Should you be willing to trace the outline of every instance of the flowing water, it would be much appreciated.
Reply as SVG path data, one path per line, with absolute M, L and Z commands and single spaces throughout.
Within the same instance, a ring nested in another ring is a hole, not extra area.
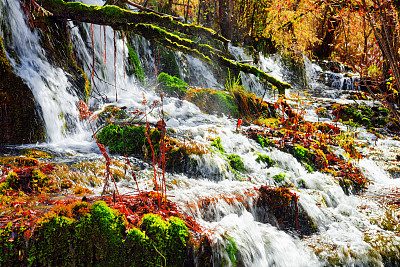
M 167 174 L 168 193 L 184 212 L 194 217 L 212 238 L 215 265 L 236 266 L 316 266 L 337 265 L 360 266 L 384 266 L 385 261 L 377 251 L 381 250 L 399 256 L 400 238 L 387 224 L 399 222 L 399 211 L 386 205 L 387 197 L 394 193 L 400 182 L 386 172 L 388 162 L 400 152 L 400 142 L 389 138 L 376 140 L 376 136 L 360 128 L 356 129 L 359 139 L 366 144 L 362 153 L 370 156 L 355 163 L 372 183 L 363 195 L 346 195 L 333 177 L 327 173 L 310 172 L 291 155 L 274 148 L 263 148 L 254 141 L 236 131 L 236 121 L 228 117 L 204 114 L 194 105 L 186 101 L 167 96 L 162 103 L 168 129 L 173 129 L 176 138 L 192 141 L 207 148 L 208 152 L 201 156 L 191 155 L 197 163 L 192 175 L 176 174 Z M 78 98 L 77 90 L 68 80 L 68 74 L 47 60 L 46 52 L 40 45 L 38 33 L 29 29 L 25 22 L 26 18 L 17 0 L 1 0 L 2 23 L 11 32 L 5 49 L 15 71 L 29 85 L 40 107 L 47 130 L 48 139 L 47 143 L 30 146 L 42 147 L 58 153 L 61 162 L 102 158 L 92 138 L 88 125 L 79 121 L 77 108 Z M 127 111 L 144 110 L 142 102 L 144 97 L 150 102 L 161 99 L 155 92 L 152 80 L 148 78 L 146 87 L 138 83 L 134 76 L 126 75 L 124 62 L 128 52 L 123 39 L 110 28 L 93 25 L 93 42 L 95 54 L 95 74 L 92 81 L 94 87 L 89 104 L 98 111 L 110 104 L 122 107 L 127 107 Z M 255 188 L 264 185 L 278 185 L 273 176 L 281 173 L 285 174 L 285 183 L 293 185 L 293 190 L 299 197 L 300 205 L 311 219 L 317 231 L 309 236 L 301 236 L 297 233 L 280 229 L 273 221 L 262 222 L 257 214 Z M 306 107 L 306 120 L 319 121 L 313 109 L 325 101 L 341 101 L 342 87 L 328 86 L 318 81 L 321 68 L 305 59 L 308 88 L 293 88 L 292 92 L 307 90 L 316 97 L 305 99 L 313 104 Z M 88 77 L 92 77 L 92 42 L 90 25 L 78 25 L 69 21 L 71 44 Z M 194 85 L 216 88 L 223 87 L 212 74 L 208 66 L 194 58 L 175 53 L 184 77 L 196 77 L 193 81 Z M 283 81 L 289 81 L 290 71 L 284 69 L 279 56 L 266 57 L 260 54 L 257 66 Z M 142 167 L 138 172 L 140 189 L 152 190 L 152 170 L 150 165 L 138 159 L 131 159 Z M 265 88 L 253 76 L 241 74 L 245 86 L 267 100 L 274 101 L 274 93 L 269 91 L 264 96 Z M 138 54 L 148 69 L 154 68 L 154 56 L 147 41 L 137 37 Z M 226 159 L 227 154 L 236 154 L 242 158 L 247 171 L 243 173 L 233 172 Z M 240 48 L 230 47 L 230 52 L 240 61 L 253 59 Z M 126 180 L 119 183 L 120 192 L 129 194 L 133 192 L 134 182 Z M 268 155 L 277 165 L 270 167 L 256 161 L 258 154 Z M 226 153 L 222 153 L 210 146 L 211 140 L 219 136 Z M 156 111 L 148 115 L 149 121 L 154 123 L 161 119 Z M 233 240 L 238 251 L 233 259 L 229 253 Z M 103 4 L 102 0 L 83 0 L 87 4 Z M 345 76 L 335 77 L 337 83 L 346 84 Z M 99 194 L 102 188 L 93 188 Z

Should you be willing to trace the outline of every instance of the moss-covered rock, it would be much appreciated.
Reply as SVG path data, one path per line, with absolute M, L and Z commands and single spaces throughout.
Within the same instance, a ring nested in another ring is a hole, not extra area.
M 225 151 L 221 143 L 221 139 L 222 138 L 218 137 L 216 138 L 212 141 L 211 146 L 216 148 L 216 149 L 222 153 L 226 152 Z
M 158 86 L 158 90 L 159 89 L 163 91 L 169 95 L 174 96 L 183 97 L 185 94 L 189 85 L 185 82 L 178 78 L 170 75 L 166 73 L 162 72 L 163 73 L 160 73 L 157 79 Z
M 29 252 L 29 256 L 30 260 L 42 266 L 68 266 L 74 262 L 73 239 L 73 228 L 75 220 L 64 216 L 59 216 L 54 213 L 50 213 L 38 221 L 36 225 L 35 237 L 36 239 L 34 244 Z
M 391 119 L 391 114 L 390 110 L 384 107 L 372 107 L 361 105 L 353 105 L 337 104 L 333 104 L 332 107 L 332 111 L 334 115 L 344 123 L 354 127 L 355 126 L 364 126 L 368 128 L 372 127 L 377 128 L 381 128 L 387 126 Z
M 14 144 L 31 143 L 44 141 L 45 137 L 44 125 L 38 112 L 37 111 L 35 101 L 32 93 L 29 88 L 20 77 L 14 73 L 5 52 L 2 39 L 0 36 L 0 118 L 0 144 Z
M 234 97 L 231 93 L 214 89 L 191 89 L 187 91 L 185 99 L 190 102 L 194 103 L 196 105 L 204 112 L 212 114 L 212 113 L 216 113 L 220 115 L 223 114 L 234 117 L 239 117 L 239 111 Z
M 152 151 L 150 146 L 145 132 L 146 128 L 143 126 L 122 126 L 111 124 L 105 127 L 98 133 L 97 138 L 98 142 L 107 146 L 108 146 L 111 153 L 124 154 L 130 155 L 131 154 L 141 155 L 145 157 L 151 156 Z M 153 129 L 149 131 L 149 137 L 151 141 L 155 155 L 157 155 L 159 151 L 161 134 L 159 130 Z
M 242 160 L 240 156 L 238 155 L 230 154 L 232 155 L 227 155 L 227 160 L 228 158 L 229 163 L 232 168 L 233 169 L 241 172 L 246 171 L 246 168 L 245 168 Z
M 249 93 L 241 87 L 237 87 L 229 92 L 213 89 L 208 89 L 200 88 L 187 90 L 185 99 L 188 101 L 193 103 L 199 107 L 202 111 L 210 114 L 215 113 L 219 115 L 223 114 L 237 118 L 246 119 L 250 121 L 259 120 L 269 118 L 276 118 L 275 106 L 272 104 L 264 101 L 253 93 Z
M 126 228 L 124 220 L 122 216 L 119 212 L 108 207 L 105 202 L 100 201 L 94 203 L 90 208 L 90 212 L 83 216 L 75 226 L 74 231 L 75 229 L 74 237 L 76 241 L 75 248 L 76 253 L 77 265 L 83 265 L 87 266 L 100 264 L 107 266 L 115 266 L 120 264 L 123 253 L 122 246 L 122 240 Z
M 98 114 L 98 118 L 96 122 L 99 126 L 106 124 L 108 124 L 114 121 L 123 120 L 129 118 L 129 116 L 125 110 L 121 109 L 120 108 L 113 105 L 111 105 L 106 107 Z
M 90 205 L 86 202 L 77 201 L 70 204 L 57 206 L 51 211 L 38 220 L 35 225 L 31 225 L 31 229 L 24 227 L 17 227 L 10 223 L 4 228 L 0 230 L 0 266 L 147 266 L 184 266 L 189 245 L 190 232 L 182 219 L 174 217 L 164 220 L 159 215 L 151 214 L 144 215 L 138 228 L 127 229 L 127 225 L 123 216 L 119 211 L 111 208 L 104 201 L 98 201 Z
M 256 162 L 261 163 L 265 163 L 268 168 L 273 166 L 275 163 L 270 157 L 266 155 L 258 154 L 258 156 L 256 160 Z
M 162 46 L 158 46 L 160 65 L 161 63 L 160 69 L 161 71 L 170 75 L 171 76 L 178 77 L 176 78 L 181 79 L 181 76 L 179 67 L 177 62 L 175 58 L 175 55 L 173 51 L 165 48 Z

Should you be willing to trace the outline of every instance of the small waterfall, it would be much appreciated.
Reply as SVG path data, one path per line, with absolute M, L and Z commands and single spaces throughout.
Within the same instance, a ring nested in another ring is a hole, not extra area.
M 10 0 L 1 0 L 0 4 L 3 24 L 10 34 L 7 38 L 6 49 L 7 55 L 15 72 L 20 76 L 31 89 L 35 98 L 39 105 L 45 124 L 49 142 L 60 142 L 65 139 L 66 134 L 77 134 L 83 132 L 82 127 L 78 119 L 78 112 L 76 106 L 79 99 L 75 90 L 68 80 L 68 74 L 60 68 L 54 67 L 47 61 L 46 54 L 40 44 L 38 32 L 30 30 L 26 23 L 26 17 L 20 5 L 20 1 Z
M 263 148 L 254 141 L 235 131 L 236 121 L 227 117 L 204 114 L 192 103 L 167 96 L 163 102 L 167 128 L 174 130 L 174 137 L 190 139 L 199 144 L 209 147 L 210 141 L 219 136 L 225 150 L 225 154 L 212 150 L 205 155 L 193 157 L 197 163 L 196 175 L 182 174 L 167 174 L 170 198 L 186 213 L 194 217 L 212 238 L 215 266 L 245 266 L 324 266 L 332 264 L 355 266 L 367 265 L 374 266 L 384 266 L 384 260 L 373 248 L 366 236 L 375 233 L 389 237 L 396 250 L 399 246 L 400 238 L 373 221 L 386 216 L 386 208 L 372 198 L 344 194 L 333 174 L 317 172 L 310 172 L 293 156 L 274 148 Z M 49 142 L 65 142 L 66 136 L 79 142 L 90 140 L 89 129 L 78 120 L 77 103 L 79 99 L 75 87 L 68 82 L 68 73 L 49 64 L 45 51 L 40 47 L 38 32 L 29 30 L 18 0 L 0 0 L 2 21 L 11 32 L 10 40 L 6 48 L 13 67 L 29 86 L 39 104 L 46 125 Z M 138 84 L 134 76 L 127 75 L 125 68 L 128 52 L 123 39 L 109 27 L 93 25 L 93 45 L 91 39 L 91 25 L 69 22 L 71 42 L 77 59 L 91 80 L 93 60 L 92 46 L 95 50 L 93 89 L 90 104 L 99 109 L 110 104 L 126 107 L 127 111 L 142 109 L 143 93 L 149 102 L 160 99 L 148 81 L 146 88 Z M 299 197 L 301 207 L 311 220 L 316 232 L 300 239 L 299 233 L 285 230 L 272 221 L 261 221 L 257 213 L 256 200 L 258 196 L 255 189 L 263 185 L 279 186 L 273 177 L 278 174 L 285 174 L 285 181 Z M 176 60 L 185 59 L 178 63 L 185 71 L 181 74 L 198 85 L 214 88 L 222 87 L 205 64 L 194 58 L 175 53 Z M 379 197 L 376 191 L 394 184 L 386 172 L 368 160 L 361 160 L 358 165 L 367 177 L 376 184 L 367 191 L 366 196 Z M 286 81 L 289 74 L 282 66 L 279 56 L 265 57 L 260 54 L 257 66 L 274 77 Z M 305 59 L 308 84 L 312 90 L 330 88 L 317 82 L 322 69 L 317 65 Z M 265 87 L 252 75 L 240 74 L 246 88 L 260 96 L 264 95 Z M 148 42 L 144 41 L 137 51 L 149 71 L 154 65 L 154 59 Z M 226 154 L 234 154 L 241 157 L 246 168 L 245 173 L 236 173 L 229 169 Z M 142 190 L 152 190 L 151 171 L 147 168 L 138 173 Z M 238 61 L 253 60 L 243 49 L 231 46 L 230 51 Z M 267 155 L 276 163 L 269 167 L 255 160 L 259 154 Z M 87 4 L 104 5 L 103 0 L 83 0 Z M 338 77 L 338 88 L 343 88 L 346 79 Z M 149 114 L 149 121 L 155 122 L 160 118 L 155 114 Z M 143 42 L 141 38 L 136 38 L 137 42 Z M 345 88 L 352 88 L 348 82 Z M 132 192 L 131 187 L 124 192 Z M 94 141 L 88 141 L 91 147 Z

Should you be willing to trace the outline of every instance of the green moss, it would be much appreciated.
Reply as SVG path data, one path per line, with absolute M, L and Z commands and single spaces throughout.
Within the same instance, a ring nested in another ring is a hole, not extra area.
M 32 149 L 29 149 L 25 151 L 24 150 L 23 154 L 25 157 L 32 158 L 51 158 L 51 154 L 45 151 L 36 150 Z
M 222 138 L 218 137 L 216 138 L 212 141 L 211 146 L 216 148 L 216 149 L 222 153 L 226 152 L 225 151 L 221 143 L 221 139 Z
M 158 46 L 160 65 L 161 63 L 161 71 L 175 77 L 179 79 L 181 79 L 180 70 L 175 57 L 174 52 L 161 46 Z M 188 47 L 191 43 L 189 42 Z M 175 37 L 178 38 L 180 37 Z
M 229 161 L 230 165 L 234 170 L 242 172 L 242 171 L 246 171 L 246 168 L 245 168 L 242 160 L 240 156 L 238 155 L 230 154 L 232 155 L 228 155 L 227 157 Z
M 256 139 L 257 143 L 259 143 L 262 148 L 264 148 L 268 146 L 273 146 L 271 147 L 275 146 L 275 141 L 270 139 L 266 136 L 265 137 L 261 135 L 258 134 Z
M 286 177 L 286 175 L 281 173 L 278 174 L 274 176 L 273 177 L 273 178 L 276 183 L 280 183 L 284 181 Z
M 183 266 L 186 258 L 186 253 L 189 236 L 189 232 L 184 222 L 180 219 L 172 216 L 168 221 L 164 221 L 159 215 L 151 214 L 147 214 L 143 217 L 140 229 L 134 228 L 128 231 L 126 239 L 124 242 L 124 248 L 127 254 L 128 266 L 141 266 L 145 267 L 149 266 Z
M 184 96 L 187 90 L 188 84 L 185 82 L 176 77 L 171 76 L 168 74 L 163 72 L 161 73 L 160 73 L 157 79 L 158 87 L 160 89 L 170 95 L 175 95 L 180 97 Z
M 334 104 L 332 107 L 333 113 L 340 120 L 345 124 L 349 125 L 353 127 L 358 127 L 362 125 L 369 128 L 373 127 L 376 128 L 381 128 L 386 126 L 389 120 L 390 110 L 386 108 L 382 107 L 374 107 L 370 108 L 369 106 L 353 105 Z
M 228 244 L 226 248 L 226 252 L 227 252 L 232 265 L 232 267 L 234 267 L 236 266 L 238 262 L 237 255 L 238 250 L 235 242 L 233 238 L 231 237 L 229 237 L 228 240 Z
M 306 163 L 305 164 L 305 168 L 311 173 L 315 172 L 314 171 L 313 167 L 310 165 Z
M 214 89 L 191 89 L 187 91 L 185 99 L 190 102 L 194 103 L 196 105 L 204 112 L 211 113 L 209 114 L 216 113 L 220 115 L 223 114 L 235 117 L 239 117 L 239 111 L 234 97 L 231 93 Z
M 39 189 L 49 190 L 52 183 L 51 179 L 38 169 L 33 169 L 32 172 L 31 185 L 33 190 L 35 191 L 39 191 Z
M 144 215 L 139 229 L 133 228 L 127 231 L 124 219 L 120 212 L 109 207 L 105 202 L 99 201 L 91 205 L 86 202 L 77 201 L 71 204 L 58 206 L 36 222 L 32 236 L 29 238 L 31 232 L 25 232 L 28 228 L 16 228 L 10 223 L 4 228 L 0 230 L 0 266 L 161 266 L 184 266 L 185 262 L 188 243 L 190 236 L 188 229 L 182 220 L 171 216 L 167 222 L 158 215 L 150 214 Z
M 313 154 L 311 151 L 304 147 L 297 144 L 290 150 L 290 151 L 295 158 L 304 163 L 310 164 L 311 163 L 310 156 L 314 155 Z
M 112 153 L 123 154 L 132 154 L 141 155 L 145 157 L 151 156 L 151 149 L 146 136 L 145 131 L 146 130 L 144 126 L 121 126 L 110 124 L 102 129 L 98 134 L 97 137 L 98 142 L 105 145 L 109 147 L 109 151 Z M 159 130 L 151 129 L 149 136 L 156 156 L 159 151 L 159 145 L 161 134 Z
M 38 221 L 35 232 L 35 241 L 33 247 L 30 249 L 29 254 L 30 261 L 33 261 L 37 264 L 43 266 L 68 266 L 73 262 L 74 254 L 72 248 L 73 237 L 72 232 L 75 220 L 63 216 L 59 216 L 54 213 L 50 213 Z
M 265 155 L 258 154 L 258 158 L 257 156 L 256 162 L 261 163 L 261 162 L 267 165 L 268 168 L 273 166 L 275 163 L 269 156 Z
M 129 117 L 125 110 L 123 110 L 115 106 L 111 105 L 109 106 L 108 106 L 98 114 L 98 123 L 102 125 L 107 124 L 113 121 L 114 120 L 123 120 L 129 118 Z
M 144 82 L 146 77 L 138 57 L 134 49 L 127 43 L 128 53 L 128 61 L 129 65 L 127 67 L 127 71 L 128 75 L 133 75 L 133 73 L 140 82 Z

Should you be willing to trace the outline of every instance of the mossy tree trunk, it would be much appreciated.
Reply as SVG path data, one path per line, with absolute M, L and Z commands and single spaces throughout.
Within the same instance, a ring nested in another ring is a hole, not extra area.
M 229 41 L 221 35 L 213 30 L 192 24 L 184 24 L 175 20 L 169 16 L 161 16 L 154 13 L 138 12 L 134 12 L 114 6 L 107 5 L 103 7 L 92 5 L 86 5 L 79 2 L 66 2 L 62 0 L 36 0 L 37 3 L 57 18 L 68 19 L 95 24 L 112 26 L 115 30 L 130 31 L 134 33 L 156 42 L 168 48 L 179 51 L 193 56 L 209 64 L 225 66 L 236 70 L 254 74 L 264 82 L 268 82 L 276 86 L 281 93 L 287 88 L 292 87 L 288 84 L 280 81 L 260 70 L 252 66 L 235 62 L 229 59 L 227 54 L 212 47 L 211 46 L 192 41 L 187 37 L 184 38 L 177 35 L 176 32 L 195 38 L 214 39 L 222 42 L 227 46 Z

